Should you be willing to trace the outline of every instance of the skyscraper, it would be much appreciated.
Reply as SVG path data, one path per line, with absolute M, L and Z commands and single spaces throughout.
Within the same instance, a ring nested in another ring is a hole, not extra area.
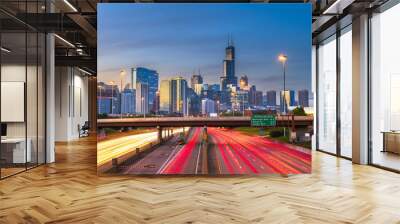
M 203 85 L 204 84 L 194 84 L 194 86 L 192 88 L 197 95 L 200 96 L 202 95 Z
M 249 101 L 250 105 L 256 105 L 256 86 L 252 85 L 249 89 L 248 87 L 249 97 Z
M 232 109 L 235 111 L 243 111 L 247 108 L 249 107 L 249 92 L 245 90 L 241 90 L 237 87 L 232 87 L 231 95 L 230 100 Z
M 276 91 L 270 90 L 272 91 L 267 91 L 266 95 L 267 97 L 266 96 L 267 100 L 267 106 L 274 107 L 276 107 Z
M 235 49 L 233 45 L 233 41 L 229 39 L 228 44 L 228 45 L 225 49 L 225 58 L 223 62 L 223 75 L 220 79 L 221 83 L 221 90 L 226 90 L 229 84 L 230 85 L 237 86 L 237 78 L 235 75 Z
M 186 114 L 187 102 L 186 93 L 187 85 L 187 81 L 182 77 L 177 77 L 172 79 L 171 80 L 171 99 L 172 111 L 173 113 Z
M 160 101 L 160 91 L 158 91 L 157 90 L 156 95 L 153 106 L 152 111 L 153 111 L 157 114 L 159 113 Z
M 147 114 L 149 111 L 149 107 L 148 109 L 149 103 L 148 104 L 149 97 L 149 87 L 147 83 L 143 83 L 137 82 L 136 85 L 136 113 L 141 114 Z
M 261 106 L 263 102 L 263 95 L 262 91 L 256 91 L 255 94 L 255 100 L 254 105 L 259 106 Z
M 280 108 L 281 112 L 284 112 L 284 110 L 287 114 L 289 107 L 290 106 L 294 106 L 295 104 L 295 92 L 292 90 L 288 90 L 284 91 L 281 91 L 280 102 Z M 284 102 L 286 103 L 286 107 L 284 109 Z M 284 97 L 285 95 L 285 99 L 284 101 Z
M 171 113 L 172 109 L 171 100 L 171 84 L 170 80 L 162 80 L 160 84 L 160 109 L 159 109 L 161 113 L 165 113 L 167 114 Z
M 98 97 L 97 100 L 97 106 L 98 114 L 110 114 L 111 112 L 111 104 L 112 100 L 111 97 Z
M 248 85 L 248 79 L 247 75 L 245 75 L 241 77 L 239 81 L 240 90 L 241 89 L 245 89 Z
M 147 108 L 151 109 L 153 108 L 153 104 L 156 96 L 156 92 L 158 91 L 158 87 L 159 75 L 156 70 L 152 70 L 147 68 L 141 67 L 131 68 L 131 82 L 134 89 L 137 83 L 139 83 L 148 84 L 148 103 Z
M 302 107 L 309 107 L 309 94 L 308 90 L 304 89 L 305 90 L 299 90 L 298 93 L 298 105 Z
M 125 88 L 123 92 L 122 90 L 121 97 L 121 113 L 124 114 L 131 114 L 135 113 L 135 96 L 135 90 L 130 88 Z
M 198 84 L 203 84 L 203 79 L 201 75 L 199 73 L 198 75 L 194 74 L 193 74 L 191 78 L 191 83 L 190 87 L 194 90 L 195 90 L 195 85 Z
M 221 103 L 221 96 L 220 85 L 218 84 L 212 84 L 208 86 L 207 97 L 207 98 L 211 99 L 215 101 L 220 101 Z
M 113 84 L 109 86 L 111 89 L 111 114 L 120 114 L 121 109 L 120 104 L 120 92 L 118 86 Z
M 120 103 L 120 92 L 118 86 L 114 82 L 110 82 L 110 84 L 106 84 L 103 82 L 99 82 L 98 87 L 99 85 L 99 94 L 98 98 L 100 99 L 99 102 L 101 104 L 105 104 L 100 106 L 100 110 L 106 113 L 113 114 L 119 114 L 121 110 Z M 109 112 L 108 109 L 108 100 L 110 104 Z M 102 101 L 104 100 L 105 102 Z
M 202 99 L 202 114 L 209 117 L 210 113 L 215 113 L 215 102 L 213 100 L 205 98 L 206 99 Z
M 116 96 L 115 94 L 112 98 L 111 96 L 111 114 L 119 114 L 121 113 L 120 98 L 120 94 L 119 90 Z
M 187 92 L 186 94 L 188 102 L 187 104 L 188 106 L 188 111 L 189 115 L 198 115 L 201 111 L 201 97 L 191 88 L 187 88 Z M 195 84 L 198 85 L 202 85 L 200 84 Z

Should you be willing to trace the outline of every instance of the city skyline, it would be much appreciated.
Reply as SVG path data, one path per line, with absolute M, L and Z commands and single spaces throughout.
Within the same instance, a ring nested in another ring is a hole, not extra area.
M 247 74 L 249 78 L 249 83 L 253 85 L 257 84 L 257 90 L 265 91 L 272 90 L 281 90 L 282 80 L 282 67 L 276 56 L 282 52 L 288 55 L 287 78 L 287 89 L 305 89 L 310 90 L 311 66 L 308 60 L 311 56 L 311 38 L 307 31 L 302 30 L 305 26 L 310 30 L 309 17 L 309 6 L 261 5 L 254 7 L 244 4 L 222 4 L 217 7 L 205 4 L 201 7 L 194 7 L 188 3 L 174 7 L 155 6 L 151 7 L 141 4 L 137 6 L 112 4 L 105 7 L 99 6 L 99 31 L 99 81 L 118 81 L 121 68 L 129 73 L 130 69 L 134 67 L 144 67 L 157 70 L 160 80 L 181 76 L 187 80 L 199 70 L 205 83 L 213 84 L 218 83 L 220 78 L 223 74 L 224 49 L 228 42 L 228 35 L 231 35 L 236 49 L 236 70 L 235 74 L 237 78 Z M 281 24 L 269 21 L 274 17 L 279 16 L 279 10 L 283 7 L 290 9 L 284 13 L 295 13 L 290 18 L 301 24 L 298 28 L 293 28 L 287 20 Z M 243 18 L 233 18 L 223 26 L 229 15 L 240 12 Z M 270 29 L 278 29 L 283 36 L 269 35 Z M 161 24 L 155 24 L 148 28 L 156 20 L 166 21 Z M 171 35 L 171 29 L 179 31 L 179 35 Z M 254 25 L 249 31 L 245 25 L 250 23 Z M 258 30 L 256 35 L 248 35 L 248 32 Z M 103 29 L 114 32 L 103 33 Z M 204 34 L 204 26 L 209 26 Z M 137 31 L 136 35 L 132 37 L 133 31 Z M 302 20 L 309 25 L 303 26 Z M 126 14 L 135 14 L 132 18 Z M 177 11 L 185 11 L 177 15 Z M 207 18 L 203 23 L 199 20 Z M 112 43 L 105 46 L 105 42 Z M 102 20 L 105 16 L 108 20 Z M 192 17 L 187 15 L 192 13 Z M 260 26 L 265 28 L 260 30 Z M 217 19 L 216 14 L 220 15 Z M 195 25 L 196 29 L 191 28 Z M 127 26 L 130 21 L 131 25 Z

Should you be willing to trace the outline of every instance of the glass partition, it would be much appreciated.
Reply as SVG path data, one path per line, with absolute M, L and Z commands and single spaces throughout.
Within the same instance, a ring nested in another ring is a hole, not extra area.
M 318 149 L 324 151 L 331 153 L 336 153 L 336 105 L 336 36 L 334 35 L 319 45 L 317 55 L 318 53 L 318 106 L 318 114 L 317 112 L 318 120 Z
M 45 59 L 45 35 L 25 24 L 7 15 L 0 13 L 0 45 L 1 49 L 0 66 L 0 83 L 1 96 L 0 99 L 1 140 L 0 149 L 0 178 L 4 178 L 36 166 L 45 163 Z M 17 12 L 22 13 L 26 12 L 35 13 L 42 10 L 43 1 L 25 2 L 20 1 L 18 4 L 8 3 L 8 8 L 14 8 L 18 5 Z M 2 21 L 6 21 L 15 23 L 12 28 Z M 0 6 L 5 6 L 3 1 Z
M 340 103 L 340 155 L 348 158 L 352 158 L 352 37 L 351 26 L 349 26 L 341 31 L 341 35 L 339 39 L 340 43 Z
M 1 38 L 2 53 L 1 62 L 1 120 L 2 128 L 1 145 L 2 177 L 11 175 L 22 171 L 26 169 L 26 162 L 30 162 L 31 152 L 26 150 L 26 116 L 25 118 L 26 80 L 27 71 L 26 62 L 27 55 L 26 48 L 26 32 L 18 33 L 2 33 Z

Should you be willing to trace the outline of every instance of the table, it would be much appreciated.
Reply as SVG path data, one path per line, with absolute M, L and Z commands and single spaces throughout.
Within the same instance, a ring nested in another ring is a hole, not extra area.
M 384 134 L 383 135 L 383 151 L 381 152 L 390 152 L 398 154 L 400 154 L 400 131 L 385 131 L 380 133 Z
M 28 162 L 31 162 L 31 156 L 32 158 L 31 149 L 31 143 L 32 145 L 31 139 L 19 138 L 4 138 L 6 139 L 1 139 L 1 154 L 2 160 L 5 160 L 5 163 L 20 164 Z M 26 150 L 25 149 L 25 145 L 27 145 Z M 27 142 L 28 144 L 25 143 Z

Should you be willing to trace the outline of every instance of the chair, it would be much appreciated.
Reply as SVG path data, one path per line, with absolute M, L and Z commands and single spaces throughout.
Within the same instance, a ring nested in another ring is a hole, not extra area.
M 84 137 L 90 136 L 89 135 L 90 124 L 89 121 L 85 121 L 84 125 L 82 127 L 78 127 L 79 129 L 79 138 Z

